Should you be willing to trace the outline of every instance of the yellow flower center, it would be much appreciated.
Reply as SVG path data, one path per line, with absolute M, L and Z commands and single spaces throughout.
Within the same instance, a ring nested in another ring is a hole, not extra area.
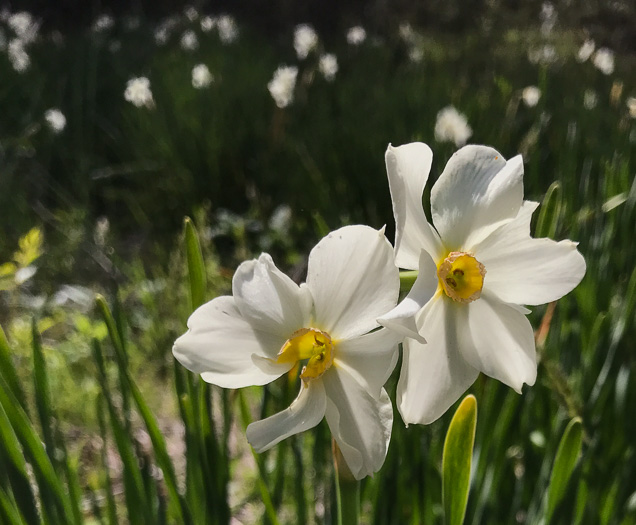
M 454 300 L 461 303 L 470 303 L 480 297 L 486 270 L 483 264 L 478 261 L 474 256 L 464 252 L 451 252 L 439 265 L 437 271 L 439 282 L 445 293 Z
M 276 361 L 278 363 L 295 363 L 297 367 L 300 361 L 308 360 L 307 361 L 301 372 L 300 376 L 306 386 L 308 382 L 321 376 L 324 372 L 330 368 L 333 362 L 335 346 L 328 333 L 312 328 L 303 328 L 294 332 L 282 347 L 278 354 Z

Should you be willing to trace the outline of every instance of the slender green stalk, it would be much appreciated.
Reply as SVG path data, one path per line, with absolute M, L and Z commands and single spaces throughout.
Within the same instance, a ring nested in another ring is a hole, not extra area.
M 360 497 L 360 482 L 356 480 L 349 469 L 335 440 L 332 443 L 336 481 L 337 517 L 337 525 L 358 525 L 359 521 Z
M 399 275 L 400 277 L 400 292 L 409 292 L 413 286 L 417 277 L 419 272 L 416 270 L 410 270 L 406 271 L 401 271 Z

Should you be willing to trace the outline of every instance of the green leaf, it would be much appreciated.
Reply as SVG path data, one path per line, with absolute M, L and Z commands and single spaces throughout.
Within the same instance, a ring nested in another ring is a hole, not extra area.
M 12 393 L 20 403 L 21 407 L 26 410 L 26 403 L 24 394 L 21 388 L 17 373 L 12 361 L 10 348 L 4 332 L 0 326 L 0 371 L 8 385 Z
M 449 427 L 444 444 L 442 473 L 443 502 L 446 525 L 462 525 L 464 518 L 468 497 L 472 457 L 476 426 L 477 412 L 477 403 L 474 395 L 469 395 L 463 400 L 455 413 Z
M 536 227 L 534 236 L 540 238 L 544 237 L 553 238 L 555 237 L 562 209 L 562 190 L 560 182 L 556 181 L 551 184 L 541 205 Z
M 56 445 L 53 438 L 52 415 L 47 370 L 36 321 L 33 318 L 32 325 L 32 339 L 34 370 L 33 376 L 34 380 L 36 406 L 42 430 L 44 443 L 48 454 L 50 458 L 55 458 L 55 453 Z
M 576 417 L 571 420 L 567 426 L 559 445 L 556 455 L 548 489 L 548 500 L 546 518 L 548 524 L 556 508 L 564 496 L 570 478 L 581 452 L 583 427 L 580 418 Z
M 186 250 L 190 289 L 191 309 L 193 311 L 205 302 L 206 288 L 206 271 L 197 233 L 194 225 L 189 217 L 185 217 L 184 222 Z

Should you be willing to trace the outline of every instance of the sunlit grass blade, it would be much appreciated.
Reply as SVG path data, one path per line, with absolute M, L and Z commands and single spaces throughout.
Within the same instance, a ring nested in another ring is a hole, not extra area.
M 258 486 L 261 497 L 265 508 L 266 514 L 272 525 L 277 525 L 279 523 L 266 480 L 267 480 L 265 465 L 264 466 L 263 458 L 258 455 L 250 445 L 251 451 L 258 468 L 259 473 Z M 244 428 L 245 430 L 250 422 L 249 409 L 242 391 L 238 391 L 238 397 L 242 422 Z
M 555 181 L 549 187 L 540 208 L 535 231 L 535 237 L 543 237 L 554 238 L 556 234 L 562 210 L 562 189 L 559 182 Z
M 186 248 L 190 289 L 191 309 L 193 311 L 204 303 L 206 291 L 206 271 L 197 233 L 194 225 L 190 218 L 186 217 L 184 220 L 184 224 Z
M 48 377 L 46 365 L 36 321 L 32 319 L 32 342 L 33 352 L 35 401 L 42 431 L 43 437 L 47 452 L 49 456 L 55 464 L 55 453 L 56 445 L 53 438 L 52 417 Z
M 110 476 L 107 458 L 108 436 L 106 421 L 106 417 L 104 411 L 104 393 L 98 395 L 96 402 L 96 410 L 99 427 L 102 438 L 101 459 L 106 496 L 106 500 L 108 520 L 109 525 L 118 525 L 118 521 L 115 501 L 113 491 L 112 481 Z
M 57 475 L 40 439 L 30 422 L 28 417 L 15 398 L 3 378 L 0 375 L 0 403 L 3 407 L 9 422 L 20 442 L 26 455 L 30 458 L 38 483 L 43 502 L 47 502 L 49 498 L 45 495 L 50 495 L 50 501 L 54 508 L 49 509 L 53 514 L 57 513 L 68 524 L 75 523 L 70 503 L 60 480 Z
M 3 523 L 7 525 L 27 525 L 27 523 L 20 513 L 19 509 L 15 507 L 11 499 L 4 490 L 0 486 L 0 523 Z
M 11 358 L 11 350 L 2 327 L 0 325 L 0 370 L 13 394 L 20 403 L 23 409 L 27 410 L 26 398 L 20 385 L 17 373 Z
M 22 509 L 24 516 L 32 522 L 38 522 L 38 516 L 35 501 L 27 471 L 27 466 L 17 437 L 14 432 L 4 408 L 0 405 L 0 442 L 2 446 L 0 449 L 1 460 L 0 465 L 4 470 L 3 474 L 6 474 L 11 485 L 17 506 Z
M 142 475 L 130 436 L 126 431 L 115 409 L 107 382 L 106 371 L 99 341 L 93 340 L 93 354 L 98 370 L 98 378 L 110 418 L 110 428 L 124 467 L 124 484 L 128 515 L 131 524 L 152 522 L 154 518 L 150 503 L 147 498 Z
M 449 427 L 444 444 L 442 472 L 443 501 L 445 520 L 445 525 L 462 525 L 467 505 L 469 489 L 472 457 L 476 427 L 477 411 L 477 403 L 474 396 L 468 395 L 461 403 L 454 415 Z
M 574 418 L 568 424 L 559 445 L 555 458 L 549 485 L 548 489 L 548 493 L 546 517 L 546 522 L 549 523 L 553 515 L 555 510 L 565 494 L 568 484 L 570 478 L 581 452 L 583 428 L 582 423 L 580 418 Z

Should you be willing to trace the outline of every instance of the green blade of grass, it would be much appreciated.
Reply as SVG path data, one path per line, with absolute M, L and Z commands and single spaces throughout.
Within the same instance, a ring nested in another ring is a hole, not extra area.
M 19 509 L 16 508 L 7 493 L 0 486 L 0 512 L 1 522 L 10 525 L 28 525 L 24 518 L 20 513 Z
M 535 232 L 535 237 L 543 237 L 554 238 L 556 234 L 561 214 L 562 206 L 562 189 L 559 182 L 555 181 L 550 185 L 542 203 L 537 221 Z
M 14 396 L 20 403 L 20 404 L 25 411 L 27 410 L 26 398 L 21 388 L 17 373 L 11 358 L 11 350 L 2 327 L 0 325 L 0 370 L 5 379 L 6 382 Z
M 477 411 L 477 404 L 474 396 L 468 395 L 461 403 L 454 415 L 449 427 L 444 444 L 442 467 L 443 504 L 446 525 L 462 525 L 465 515 L 468 498 L 472 457 L 476 427 Z
M 581 452 L 582 442 L 582 433 L 583 429 L 581 419 L 577 417 L 572 419 L 568 424 L 558 447 L 548 489 L 548 499 L 546 517 L 546 523 L 550 522 L 555 510 L 565 494 L 568 483 Z
M 60 480 L 57 475 L 40 439 L 26 415 L 4 380 L 0 375 L 0 403 L 6 412 L 10 424 L 21 443 L 25 452 L 31 459 L 34 470 L 40 486 L 40 495 L 50 494 L 52 502 L 60 516 L 69 524 L 75 523 L 70 503 Z
M 113 491 L 112 481 L 110 476 L 107 458 L 108 436 L 106 425 L 106 418 L 104 412 L 104 399 L 103 394 L 99 394 L 96 400 L 96 410 L 99 427 L 102 439 L 101 457 L 105 486 L 108 521 L 109 525 L 118 525 L 118 521 Z
M 206 271 L 198 237 L 195 227 L 190 218 L 186 217 L 184 220 L 184 224 L 187 260 L 190 289 L 191 309 L 193 311 L 205 302 L 206 286 Z
M 36 321 L 32 319 L 32 340 L 34 375 L 34 389 L 36 406 L 39 418 L 46 450 L 49 456 L 55 464 L 55 453 L 56 445 L 53 438 L 52 421 L 52 414 L 48 378 L 46 365 Z

